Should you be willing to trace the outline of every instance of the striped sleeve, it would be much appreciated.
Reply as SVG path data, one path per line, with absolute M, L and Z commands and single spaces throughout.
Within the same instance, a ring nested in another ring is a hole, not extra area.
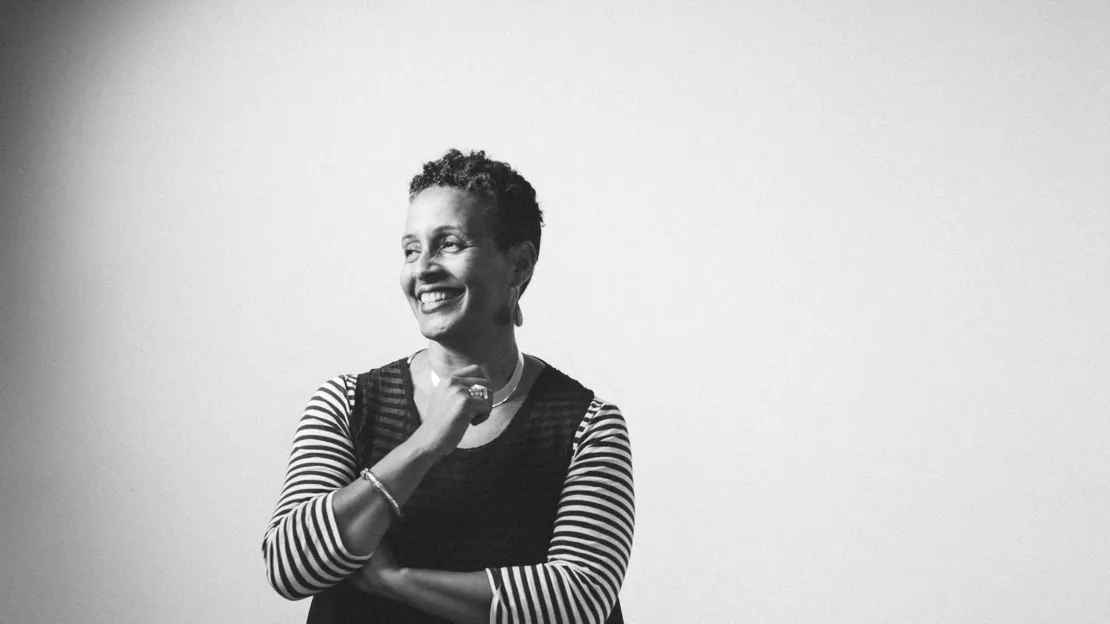
M 274 513 L 264 535 L 262 549 L 268 580 L 277 592 L 287 599 L 297 600 L 324 590 L 361 568 L 371 556 L 355 556 L 347 550 L 342 542 L 332 504 L 335 491 L 352 482 L 355 477 L 354 453 L 348 427 L 348 420 L 354 396 L 355 377 L 344 374 L 325 382 L 313 395 L 304 411 L 295 434 L 284 485 Z
M 630 443 L 626 424 L 619 408 L 596 398 L 576 431 L 571 462 L 564 483 L 546 563 L 538 565 L 486 569 L 495 595 L 491 607 L 491 622 L 502 624 L 521 622 L 566 622 L 603 623 L 614 608 L 630 558 L 634 528 L 634 498 Z

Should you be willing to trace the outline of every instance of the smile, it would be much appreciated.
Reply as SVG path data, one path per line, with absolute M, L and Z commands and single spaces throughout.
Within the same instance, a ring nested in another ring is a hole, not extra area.
M 427 312 L 431 311 L 440 307 L 447 302 L 455 300 L 462 296 L 463 290 L 449 289 L 451 290 L 440 290 L 426 291 L 420 294 L 419 299 L 422 311 Z

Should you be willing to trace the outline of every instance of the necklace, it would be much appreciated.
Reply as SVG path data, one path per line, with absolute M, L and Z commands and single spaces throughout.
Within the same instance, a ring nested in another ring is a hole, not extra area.
M 492 399 L 494 408 L 506 402 L 515 392 L 518 386 L 522 376 L 524 365 L 523 352 L 518 349 L 518 354 L 516 366 L 510 379 L 505 386 L 495 393 Z M 429 374 L 433 387 L 437 387 L 440 382 L 440 378 L 429 364 Z

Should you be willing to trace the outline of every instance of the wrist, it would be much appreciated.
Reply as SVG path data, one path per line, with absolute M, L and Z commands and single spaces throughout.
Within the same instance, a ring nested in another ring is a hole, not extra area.
M 376 593 L 390 599 L 403 602 L 403 588 L 407 574 L 407 568 L 397 568 L 382 575 L 379 585 L 376 589 Z
M 443 445 L 430 434 L 423 424 L 403 444 L 412 461 L 427 463 L 429 466 L 436 463 L 450 453 L 452 449 L 442 449 Z

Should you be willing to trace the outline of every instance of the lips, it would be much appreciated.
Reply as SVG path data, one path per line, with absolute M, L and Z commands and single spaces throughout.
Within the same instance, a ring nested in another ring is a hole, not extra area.
M 442 288 L 444 289 L 432 289 L 421 292 L 418 297 L 422 312 L 429 312 L 449 304 L 460 298 L 464 291 L 461 289 Z

